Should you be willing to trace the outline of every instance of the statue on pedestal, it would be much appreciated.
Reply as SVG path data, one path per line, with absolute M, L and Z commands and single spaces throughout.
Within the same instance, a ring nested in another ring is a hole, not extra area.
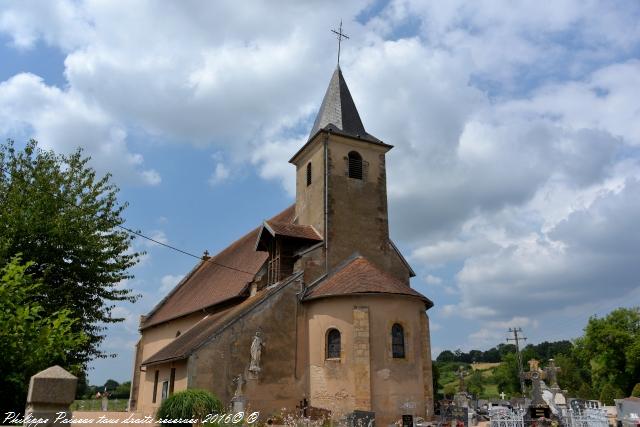
M 254 374 L 258 374 L 261 370 L 260 363 L 262 348 L 264 345 L 261 335 L 261 331 L 257 331 L 253 339 L 250 350 L 251 356 L 251 360 L 249 368 L 249 371 Z

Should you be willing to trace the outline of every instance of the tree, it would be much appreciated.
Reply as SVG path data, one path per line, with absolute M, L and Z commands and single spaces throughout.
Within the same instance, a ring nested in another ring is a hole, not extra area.
M 618 387 L 610 383 L 608 383 L 603 386 L 599 399 L 604 405 L 615 405 L 614 399 L 618 399 L 624 397 L 623 391 Z
M 560 367 L 561 371 L 558 375 L 558 382 L 562 389 L 567 389 L 570 395 L 579 395 L 580 390 L 585 391 L 581 386 L 590 384 L 589 372 L 571 355 L 560 354 L 554 357 L 556 365 Z M 591 395 L 591 391 L 589 387 L 587 394 Z
M 438 362 L 454 362 L 456 357 L 454 353 L 449 350 L 446 350 L 441 352 L 438 356 L 436 360 Z
M 7 264 L 15 254 L 21 253 L 24 260 L 30 262 L 27 272 L 47 285 L 39 288 L 38 302 L 42 308 L 42 316 L 48 317 L 64 308 L 69 317 L 77 320 L 71 326 L 75 333 L 84 332 L 87 338 L 82 347 L 67 355 L 73 363 L 83 366 L 94 357 L 106 357 L 98 347 L 104 338 L 104 324 L 125 320 L 112 316 L 113 303 L 120 301 L 134 302 L 137 298 L 132 291 L 118 285 L 133 277 L 127 271 L 137 263 L 141 254 L 129 250 L 133 236 L 117 227 L 124 223 L 122 214 L 127 205 L 117 203 L 118 188 L 110 182 L 110 174 L 99 177 L 89 165 L 89 158 L 83 156 L 81 148 L 67 156 L 40 149 L 36 141 L 31 140 L 22 151 L 17 149 L 11 140 L 0 146 L 0 266 Z
M 0 414 L 9 411 L 22 412 L 26 398 L 30 376 L 54 364 L 61 365 L 73 373 L 78 373 L 83 367 L 73 363 L 73 354 L 85 345 L 89 338 L 81 331 L 74 331 L 73 326 L 79 321 L 71 316 L 71 310 L 61 309 L 48 315 L 39 300 L 44 287 L 42 282 L 33 278 L 27 271 L 34 263 L 22 264 L 19 257 L 13 257 L 0 271 L 0 361 L 0 376 L 2 383 L 0 390 Z
M 449 383 L 444 386 L 443 390 L 443 394 L 445 398 L 452 398 L 458 390 L 458 386 L 454 383 Z
M 501 365 L 496 368 L 494 376 L 496 384 L 497 384 L 499 389 L 510 395 L 520 395 L 520 387 L 518 365 L 516 355 L 512 353 L 504 356 Z
M 432 370 L 433 392 L 436 397 L 439 391 L 440 385 L 439 381 L 440 379 L 440 371 L 438 367 L 438 363 L 432 362 Z
M 101 389 L 104 390 L 108 390 L 106 391 L 112 392 L 120 385 L 118 382 L 112 379 L 108 379 L 105 383 Z
M 583 365 L 589 367 L 593 390 L 603 390 L 608 384 L 609 388 L 620 389 L 624 395 L 629 395 L 633 387 L 640 379 L 640 308 L 618 308 L 603 318 L 594 317 L 590 318 L 586 327 L 584 336 L 576 340 L 576 357 L 582 361 Z
M 588 383 L 584 382 L 585 383 L 582 383 L 577 393 L 577 397 L 581 399 L 594 399 L 595 397 L 593 391 Z
M 482 395 L 484 388 L 484 384 L 485 382 L 482 376 L 482 373 L 478 370 L 474 370 L 469 376 L 466 380 L 466 384 L 468 392 L 472 394 L 478 398 Z
M 118 385 L 113 394 L 113 397 L 121 399 L 125 399 L 129 397 L 130 395 L 131 382 L 130 381 L 126 381 L 119 385 Z
M 634 387 L 631 393 L 631 397 L 640 397 L 640 383 L 637 383 Z

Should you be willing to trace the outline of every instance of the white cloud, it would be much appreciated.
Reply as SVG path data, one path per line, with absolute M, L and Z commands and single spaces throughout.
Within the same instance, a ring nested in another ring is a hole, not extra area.
M 429 274 L 425 277 L 425 282 L 430 285 L 441 285 L 443 282 L 443 280 L 439 277 Z
M 169 240 L 166 234 L 163 230 L 151 230 L 149 233 L 149 237 L 157 242 L 161 244 L 169 244 Z M 143 242 L 145 246 L 150 247 L 155 247 L 159 246 L 159 244 L 144 238 Z
M 136 315 L 127 307 L 122 305 L 117 305 L 112 309 L 111 313 L 112 317 L 117 318 L 122 318 L 124 319 L 122 323 L 118 324 L 118 328 L 124 328 L 127 332 L 137 334 L 138 330 L 138 319 Z
M 43 39 L 47 44 L 57 45 L 66 50 L 72 49 L 85 44 L 92 39 L 93 29 L 90 23 L 90 18 L 84 14 L 84 8 L 76 2 L 65 0 L 44 3 L 31 0 L 26 0 L 3 5 L 0 9 L 0 30 L 10 35 L 13 45 L 21 49 L 32 49 L 39 39 Z
M 230 175 L 230 169 L 222 163 L 217 163 L 212 174 L 207 182 L 212 186 L 214 186 L 228 179 Z
M 640 252 L 640 233 L 635 230 L 634 221 L 640 214 L 640 181 L 630 180 L 620 192 L 608 192 L 601 195 L 587 208 L 576 210 L 546 233 L 540 233 L 536 239 L 523 239 L 496 252 L 470 257 L 465 262 L 457 277 L 462 299 L 459 305 L 449 308 L 449 312 L 473 310 L 482 310 L 475 314 L 481 317 L 505 318 L 514 314 L 514 306 L 522 316 L 538 315 L 559 310 L 572 305 L 580 305 L 590 301 L 605 301 L 612 298 L 618 298 L 637 289 L 640 270 L 635 255 Z
M 85 148 L 85 154 L 92 156 L 92 166 L 102 173 L 112 172 L 120 179 L 137 180 L 150 185 L 157 185 L 160 181 L 160 175 L 152 169 L 143 169 L 143 160 L 142 155 L 130 152 L 125 142 L 126 132 L 123 127 L 115 122 L 97 105 L 87 102 L 81 94 L 73 90 L 62 90 L 56 87 L 46 85 L 41 78 L 29 73 L 21 73 L 0 84 L 0 133 L 9 134 L 24 129 L 40 141 L 42 147 L 54 149 L 59 152 L 69 153 L 79 147 Z
M 165 295 L 177 285 L 184 276 L 185 275 L 169 275 L 162 276 L 161 281 L 161 286 L 159 290 L 159 294 Z

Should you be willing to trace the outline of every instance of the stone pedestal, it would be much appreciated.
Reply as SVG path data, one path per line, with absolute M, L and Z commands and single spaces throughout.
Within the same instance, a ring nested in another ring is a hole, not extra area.
M 236 414 L 241 412 L 245 413 L 246 403 L 246 398 L 243 396 L 237 396 L 239 397 L 234 397 L 231 402 L 232 404 L 232 412 Z
M 34 418 L 48 419 L 46 427 L 53 426 L 59 412 L 65 413 L 67 419 L 71 418 L 69 407 L 75 398 L 77 383 L 77 378 L 59 366 L 56 365 L 40 372 L 31 377 L 29 387 L 25 412 L 25 419 L 29 414 Z

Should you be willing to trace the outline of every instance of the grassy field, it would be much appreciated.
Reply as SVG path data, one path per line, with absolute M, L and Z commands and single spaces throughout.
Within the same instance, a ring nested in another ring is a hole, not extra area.
M 71 407 L 70 406 L 71 411 L 100 411 L 103 409 L 101 407 L 102 403 L 101 399 L 88 399 L 84 400 L 75 400 Z M 125 411 L 127 406 L 127 399 L 109 399 L 108 404 L 108 411 Z
M 496 363 L 474 363 L 470 365 L 473 370 L 487 370 L 498 366 L 502 363 L 498 362 Z
M 440 362 L 438 365 L 440 372 L 440 377 L 439 382 L 441 386 L 439 392 L 442 393 L 447 389 L 447 394 L 451 394 L 458 390 L 459 379 L 456 371 L 461 365 L 466 372 L 465 379 L 468 382 L 470 372 L 479 370 L 484 382 L 480 398 L 499 398 L 499 392 L 498 387 L 494 381 L 493 376 L 496 369 L 501 363 L 477 363 L 471 364 L 452 362 Z

